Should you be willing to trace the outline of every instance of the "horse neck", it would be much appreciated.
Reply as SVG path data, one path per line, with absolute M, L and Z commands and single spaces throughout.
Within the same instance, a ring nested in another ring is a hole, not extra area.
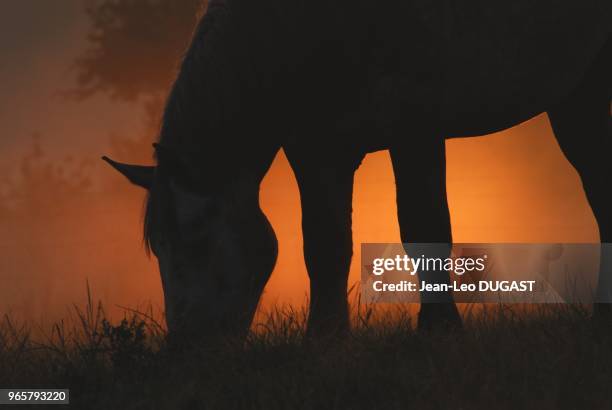
M 171 148 L 203 174 L 214 174 L 217 179 L 231 179 L 243 173 L 265 173 L 269 164 L 271 152 L 279 144 L 269 126 L 264 130 L 264 117 L 268 117 L 277 103 L 269 90 L 279 89 L 271 78 L 262 78 L 261 74 L 265 64 L 260 57 L 264 54 L 259 52 L 260 38 L 252 38 L 253 27 L 242 24 L 244 19 L 237 20 L 224 6 L 224 2 L 215 2 L 197 26 L 192 42 L 186 54 L 167 102 L 163 120 L 160 142 Z

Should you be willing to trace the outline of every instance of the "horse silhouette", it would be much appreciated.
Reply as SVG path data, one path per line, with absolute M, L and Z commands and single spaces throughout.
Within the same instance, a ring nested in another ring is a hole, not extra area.
M 279 148 L 284 148 L 300 188 L 305 261 L 310 279 L 309 335 L 343 332 L 348 329 L 347 280 L 352 251 L 351 206 L 354 174 L 366 152 L 389 149 L 396 181 L 399 226 L 408 253 L 420 252 L 417 243 L 439 243 L 438 253 L 447 253 L 452 240 L 445 177 L 445 138 L 484 135 L 512 126 L 546 111 L 563 152 L 580 174 L 588 200 L 599 224 L 602 242 L 612 241 L 611 198 L 608 194 L 610 127 L 610 101 L 612 93 L 612 4 L 609 0 L 473 1 L 469 2 L 406 0 L 313 3 L 305 0 L 213 0 L 197 27 L 167 101 L 156 151 L 157 167 L 141 167 L 108 161 L 134 183 L 148 189 L 144 237 L 159 261 L 170 333 L 191 337 L 211 337 L 229 332 L 246 332 L 276 259 L 277 240 L 258 203 L 259 185 Z M 422 295 L 422 302 L 418 327 L 429 328 L 438 324 L 461 326 L 451 295 Z M 611 275 L 602 259 L 599 296 L 606 297 Z M 441 271 L 427 281 L 445 282 L 450 279 Z

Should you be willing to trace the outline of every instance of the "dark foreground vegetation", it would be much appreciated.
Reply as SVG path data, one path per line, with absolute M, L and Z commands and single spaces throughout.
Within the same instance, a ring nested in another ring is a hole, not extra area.
M 270 314 L 243 345 L 229 342 L 221 349 L 196 348 L 187 352 L 169 354 L 163 345 L 164 330 L 151 318 L 141 313 L 128 312 L 124 321 L 110 323 L 104 319 L 103 310 L 90 305 L 77 311 L 73 320 L 57 324 L 44 336 L 31 336 L 30 330 L 5 317 L 0 328 L 0 387 L 40 387 L 71 388 L 71 409 L 405 409 L 508 409 L 527 408 L 550 409 L 568 408 L 609 409 L 612 402 L 612 326 L 592 322 L 586 309 L 574 306 L 536 306 L 520 312 L 516 308 L 492 307 L 467 315 L 465 332 L 461 333 L 416 334 L 408 317 L 401 309 L 382 313 L 369 309 L 356 317 L 353 334 L 342 342 L 308 343 L 303 341 L 303 312 L 278 309 Z

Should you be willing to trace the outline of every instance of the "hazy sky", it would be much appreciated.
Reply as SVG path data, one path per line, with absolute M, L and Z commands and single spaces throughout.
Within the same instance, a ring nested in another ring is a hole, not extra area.
M 86 0 L 4 0 L 0 17 L 0 94 L 0 121 L 2 133 L 0 140 L 0 165 L 7 166 L 25 150 L 33 132 L 40 133 L 43 148 L 52 155 L 65 155 L 75 152 L 85 156 L 97 157 L 104 152 L 109 134 L 116 133 L 124 135 L 140 127 L 142 120 L 140 107 L 109 100 L 106 96 L 97 96 L 82 102 L 72 101 L 59 95 L 74 85 L 76 74 L 73 67 L 74 59 L 87 48 L 88 16 L 84 13 Z

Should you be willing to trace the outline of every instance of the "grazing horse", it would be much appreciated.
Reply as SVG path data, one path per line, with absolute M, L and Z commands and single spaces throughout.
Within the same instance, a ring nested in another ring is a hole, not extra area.
M 599 225 L 602 243 L 612 241 L 612 196 L 608 195 L 607 179 L 610 175 L 610 103 L 612 92 L 612 4 L 609 0 L 473 1 L 438 0 L 336 1 L 319 4 L 304 0 L 212 0 L 198 26 L 167 101 L 156 151 L 157 167 L 134 166 L 107 160 L 133 182 L 149 190 L 145 220 L 145 239 L 159 261 L 165 297 L 167 320 L 170 333 L 194 337 L 246 331 L 275 262 L 277 245 L 273 231 L 258 204 L 259 185 L 278 150 L 283 147 L 297 178 L 301 196 L 304 253 L 310 281 L 311 300 L 308 324 L 309 334 L 325 334 L 348 330 L 347 279 L 352 252 L 351 207 L 354 173 L 366 153 L 388 148 L 395 174 L 400 232 L 409 254 L 419 249 L 410 244 L 452 242 L 445 176 L 445 138 L 485 135 L 517 124 L 546 111 L 562 150 L 581 176 L 585 191 Z M 422 303 L 418 325 L 424 329 L 436 324 L 461 325 L 451 294 L 436 298 L 423 293 Z M 611 271 L 600 275 L 604 298 Z M 449 277 L 440 271 L 432 281 L 445 282 Z

